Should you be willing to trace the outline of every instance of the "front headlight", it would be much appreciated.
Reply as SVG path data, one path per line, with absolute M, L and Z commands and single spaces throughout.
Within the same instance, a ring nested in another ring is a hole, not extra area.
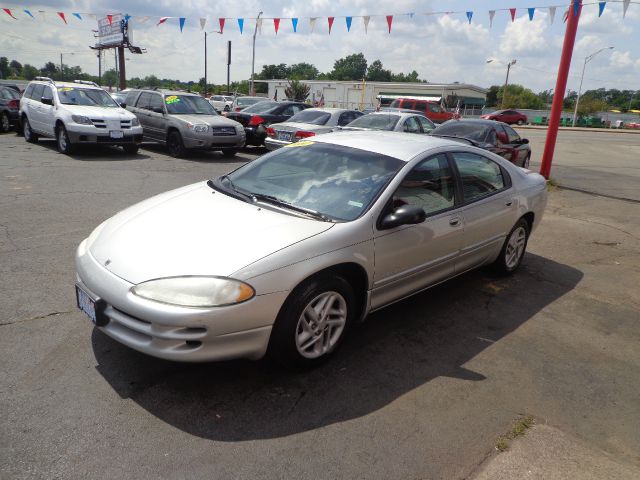
M 72 119 L 75 123 L 88 125 L 92 125 L 93 123 L 90 118 L 86 117 L 87 116 L 76 115 L 72 115 Z
M 201 276 L 185 276 L 181 277 L 172 277 L 152 280 L 135 285 L 130 290 L 133 294 L 146 299 L 167 304 L 190 307 L 213 307 L 237 304 L 249 300 L 255 296 L 255 290 L 249 285 L 241 281 L 223 277 Z
M 209 129 L 208 125 L 204 124 L 192 124 L 190 123 L 186 126 L 190 129 L 197 133 L 206 133 Z
M 137 117 L 133 117 L 131 121 L 131 125 L 134 127 L 136 127 L 140 125 L 139 119 Z

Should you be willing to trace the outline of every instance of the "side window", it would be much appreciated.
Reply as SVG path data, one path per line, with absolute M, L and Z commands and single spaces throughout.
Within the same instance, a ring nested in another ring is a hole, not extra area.
M 482 156 L 476 154 L 464 152 L 457 152 L 453 154 L 461 178 L 463 189 L 463 198 L 465 203 L 479 199 L 505 188 L 505 181 L 503 177 L 502 172 L 498 164 Z
M 43 95 L 44 89 L 44 85 L 40 84 L 36 85 L 35 85 L 32 96 L 33 99 L 39 102 L 41 99 Z
M 159 94 L 150 94 L 151 96 L 149 104 L 149 109 L 151 110 L 160 109 L 160 111 L 164 112 L 163 97 Z
M 427 118 L 418 116 L 416 117 L 415 117 L 420 124 L 422 128 L 422 132 L 424 133 L 428 133 L 430 132 L 435 128 L 432 122 L 430 122 Z
M 394 194 L 393 203 L 395 207 L 408 204 L 421 207 L 429 215 L 453 207 L 455 202 L 453 175 L 445 154 L 440 154 L 424 160 L 408 173 Z
M 151 98 L 151 94 L 147 92 L 142 92 L 138 98 L 136 105 L 137 108 L 145 109 L 149 109 L 149 103 Z
M 42 97 L 50 98 L 53 99 L 53 93 L 51 87 L 47 86 L 44 86 Z
M 222 101 L 222 98 L 219 96 L 215 96 L 211 99 L 214 101 Z
M 294 114 L 299 112 L 303 110 L 304 108 L 303 106 L 299 105 L 292 105 L 291 107 L 294 113 Z
M 518 134 L 514 129 L 510 127 L 505 125 L 503 128 L 504 128 L 507 134 L 509 143 L 516 143 L 520 140 L 520 136 Z
M 503 126 L 498 124 L 495 129 L 497 138 L 499 144 L 508 144 L 509 142 L 508 136 Z
M 24 97 L 29 99 L 33 98 L 32 96 L 34 89 L 34 84 L 29 84 L 27 88 L 24 93 Z
M 291 105 L 288 105 L 282 110 L 281 115 L 287 116 L 291 116 L 294 114 L 294 110 Z
M 496 135 L 496 130 L 492 128 L 491 127 L 488 131 L 486 136 L 485 141 L 491 145 L 496 145 L 497 138 Z
M 413 133 L 421 133 L 420 126 L 415 116 L 411 116 L 413 117 L 408 117 L 405 121 L 403 126 L 403 130 L 404 132 Z
M 138 91 L 132 91 L 127 94 L 127 95 L 125 99 L 125 104 L 128 106 L 134 106 L 137 97 L 139 93 Z
M 352 112 L 348 111 L 341 114 L 337 123 L 340 127 L 346 125 L 360 116 L 356 112 Z
M 429 106 L 429 110 L 434 113 L 441 113 L 442 111 L 440 107 L 438 105 L 434 104 L 430 104 Z

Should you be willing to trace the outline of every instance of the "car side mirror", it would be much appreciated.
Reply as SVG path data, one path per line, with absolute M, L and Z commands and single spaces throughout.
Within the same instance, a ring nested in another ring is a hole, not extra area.
M 125 109 L 127 105 L 125 104 L 127 103 L 122 102 L 121 104 L 120 102 L 120 107 L 124 109 Z
M 522 138 L 520 141 L 521 144 L 529 144 L 529 139 L 525 138 Z
M 404 205 L 397 208 L 392 212 L 383 218 L 380 225 L 381 229 L 389 229 L 404 225 L 418 224 L 424 222 L 426 218 L 426 213 L 422 208 L 414 205 Z
M 164 113 L 164 109 L 161 107 L 153 107 L 152 111 L 156 113 L 160 113 L 162 114 Z
M 48 105 L 53 105 L 53 98 L 49 97 L 42 97 L 41 99 L 41 103 Z

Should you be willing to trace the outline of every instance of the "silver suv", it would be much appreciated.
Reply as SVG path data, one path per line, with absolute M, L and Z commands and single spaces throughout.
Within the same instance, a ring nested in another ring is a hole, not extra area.
M 179 91 L 159 90 L 131 90 L 125 100 L 125 107 L 136 115 L 142 125 L 144 139 L 166 144 L 169 154 L 175 157 L 184 157 L 190 149 L 204 149 L 219 150 L 226 156 L 234 156 L 237 150 L 245 145 L 245 131 L 243 126 L 239 123 L 219 115 L 208 101 L 198 95 Z
M 122 146 L 126 153 L 133 154 L 137 153 L 139 144 L 142 140 L 142 129 L 136 117 L 118 105 L 109 94 L 93 82 L 77 80 L 73 82 L 55 82 L 47 77 L 36 77 L 27 87 L 20 101 L 19 113 L 26 142 L 36 142 L 40 136 L 56 138 L 59 152 L 66 154 L 70 153 L 77 144 L 105 144 Z

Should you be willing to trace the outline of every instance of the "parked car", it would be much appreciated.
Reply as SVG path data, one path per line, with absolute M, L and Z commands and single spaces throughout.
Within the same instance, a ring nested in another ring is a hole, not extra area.
M 111 96 L 118 104 L 124 108 L 126 106 L 125 101 L 129 91 L 129 89 L 125 89 L 125 90 L 110 93 Z
M 29 83 L 20 101 L 20 115 L 25 141 L 35 143 L 40 136 L 56 138 L 57 148 L 61 153 L 70 154 L 76 145 L 85 144 L 117 145 L 122 146 L 125 152 L 131 154 L 137 153 L 142 137 L 142 129 L 138 120 L 133 114 L 120 107 L 109 94 L 93 82 L 77 80 L 72 83 L 66 82 L 55 82 L 47 77 L 35 77 L 35 80 Z
M 124 210 L 102 223 L 79 246 L 76 253 L 77 284 L 75 288 L 78 305 L 101 331 L 121 343 L 146 354 L 170 360 L 194 362 L 241 358 L 259 359 L 267 353 L 286 365 L 298 368 L 311 367 L 331 356 L 341 344 L 351 324 L 379 309 L 475 267 L 491 264 L 506 275 L 515 272 L 523 259 L 529 235 L 541 221 L 547 197 L 544 177 L 517 167 L 491 152 L 437 137 L 386 132 L 337 132 L 322 135 L 270 152 L 228 174 L 158 195 Z
M 479 118 L 499 121 L 508 124 L 514 124 L 521 125 L 526 124 L 528 120 L 526 115 L 522 113 L 515 110 L 498 110 L 488 114 L 483 115 Z
M 417 110 L 424 114 L 428 118 L 435 123 L 441 123 L 449 120 L 455 118 L 455 114 L 446 110 L 438 103 L 434 101 L 423 100 L 408 98 L 399 98 L 392 101 L 389 107 Z
M 404 112 L 395 110 L 390 112 L 383 111 L 366 114 L 353 121 L 341 129 L 348 130 L 382 130 L 424 134 L 431 132 L 435 127 L 433 122 L 421 114 Z
M 17 87 L 5 86 L 0 86 L 0 132 L 4 133 L 8 132 L 19 123 L 19 104 L 21 95 L 19 90 Z
M 376 112 L 395 112 L 412 113 L 424 115 L 423 112 L 418 111 L 404 108 L 380 107 L 367 107 L 362 110 L 362 114 L 366 114 Z
M 234 102 L 234 97 L 232 96 L 216 95 L 212 95 L 209 99 L 209 101 L 214 108 L 219 112 L 226 111 L 224 112 L 230 111 Z
M 241 96 L 235 98 L 230 108 L 230 111 L 238 112 L 249 106 L 253 105 L 257 103 L 265 101 L 269 101 L 269 99 L 264 97 Z
M 265 145 L 268 150 L 273 150 L 292 143 L 324 133 L 334 131 L 337 127 L 346 125 L 357 118 L 361 117 L 363 113 L 356 110 L 352 110 L 335 108 L 309 108 L 298 113 L 291 117 L 288 121 L 270 126 L 266 129 L 267 136 L 265 140 Z
M 247 145 L 259 146 L 264 144 L 266 136 L 266 128 L 273 123 L 279 123 L 287 121 L 294 115 L 301 111 L 311 107 L 310 105 L 300 102 L 295 102 L 287 101 L 283 102 L 271 101 L 261 101 L 245 108 L 239 112 L 228 112 L 226 116 L 242 124 L 245 129 Z
M 166 145 L 171 156 L 184 158 L 191 149 L 219 150 L 226 156 L 233 156 L 245 143 L 244 127 L 236 122 L 219 115 L 210 103 L 199 95 L 185 92 L 166 90 L 136 90 L 129 93 L 126 99 L 126 108 L 137 116 L 143 128 L 144 139 Z
M 503 123 L 491 120 L 477 119 L 465 119 L 463 120 L 453 120 L 439 126 L 433 131 L 432 135 L 461 138 L 481 148 L 488 150 L 501 156 L 518 166 L 529 168 L 531 154 L 531 150 L 528 139 L 520 137 L 514 129 Z

